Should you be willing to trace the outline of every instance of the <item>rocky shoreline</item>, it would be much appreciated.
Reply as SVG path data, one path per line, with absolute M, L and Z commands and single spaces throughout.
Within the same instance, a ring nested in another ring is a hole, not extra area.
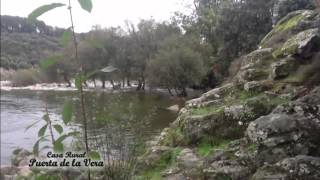
M 171 180 L 199 179 L 214 180 L 224 179 L 229 180 L 261 180 L 266 179 L 283 180 L 302 179 L 315 180 L 320 179 L 320 68 L 320 15 L 317 11 L 301 10 L 290 13 L 284 17 L 262 41 L 258 49 L 239 59 L 241 65 L 238 72 L 229 83 L 205 93 L 198 98 L 188 101 L 184 108 L 180 110 L 178 118 L 167 128 L 161 134 L 158 138 L 148 144 L 148 150 L 140 159 L 141 177 L 150 178 L 156 177 Z M 306 70 L 308 65 L 313 67 Z M 301 71 L 303 75 L 301 79 Z

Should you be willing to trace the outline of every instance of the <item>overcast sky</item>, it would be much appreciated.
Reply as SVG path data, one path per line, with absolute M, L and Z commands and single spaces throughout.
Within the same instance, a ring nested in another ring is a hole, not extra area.
M 131 21 L 136 24 L 141 19 L 147 19 L 151 17 L 158 21 L 167 20 L 172 16 L 174 11 L 186 11 L 186 4 L 191 0 L 93 0 L 93 8 L 91 14 L 81 9 L 76 0 L 72 0 L 74 14 L 75 28 L 77 32 L 86 32 L 90 30 L 92 26 L 98 24 L 102 27 L 119 26 L 124 26 L 124 21 L 127 20 Z M 48 4 L 55 2 L 67 3 L 69 0 L 1 0 L 1 15 L 7 15 L 27 17 L 30 12 L 41 5 Z M 66 7 L 60 7 L 41 16 L 39 19 L 44 21 L 48 25 L 67 28 L 71 25 Z

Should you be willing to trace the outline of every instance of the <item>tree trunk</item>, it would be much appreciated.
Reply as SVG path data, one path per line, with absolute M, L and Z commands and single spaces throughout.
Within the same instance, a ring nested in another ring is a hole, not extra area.
M 176 94 L 176 96 L 179 96 L 179 94 L 176 87 L 174 87 L 174 90 Z
M 140 90 L 142 86 L 140 78 L 138 81 L 138 85 L 136 89 L 138 92 Z
M 127 79 L 127 86 L 130 87 L 131 87 L 130 79 L 128 77 Z
M 114 81 L 112 80 L 110 80 L 110 82 L 112 86 L 113 90 L 114 88 Z
M 187 97 L 187 92 L 185 87 L 183 87 L 181 93 L 182 98 L 183 97 Z
M 143 76 L 142 77 L 142 90 L 145 90 L 145 80 Z
M 167 89 L 170 95 L 173 96 L 174 96 L 170 88 L 168 86 Z
M 96 89 L 96 83 L 95 78 L 91 79 L 93 80 L 94 86 Z

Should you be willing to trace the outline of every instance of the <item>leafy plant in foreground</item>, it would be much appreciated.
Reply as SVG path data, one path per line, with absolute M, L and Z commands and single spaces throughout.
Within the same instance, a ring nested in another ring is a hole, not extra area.
M 69 0 L 68 4 L 58 3 L 53 3 L 45 5 L 39 7 L 29 14 L 28 19 L 30 23 L 34 22 L 38 17 L 47 12 L 53 9 L 66 6 L 70 14 L 71 27 L 64 32 L 61 38 L 61 44 L 64 45 L 68 44 L 68 41 L 72 41 L 70 40 L 73 39 L 74 51 L 74 57 L 77 62 L 79 62 L 80 68 L 75 79 L 75 83 L 78 90 L 79 95 L 80 99 L 81 111 L 83 121 L 84 131 L 84 135 L 85 149 L 87 153 L 92 155 L 97 156 L 97 152 L 90 151 L 89 146 L 88 139 L 87 118 L 85 108 L 86 110 L 85 103 L 85 95 L 83 89 L 83 83 L 88 77 L 88 75 L 84 74 L 82 62 L 81 64 L 78 57 L 78 45 L 75 33 L 74 26 L 72 11 L 71 0 Z M 37 149 L 40 141 L 45 141 L 46 137 L 44 135 L 47 128 L 49 127 L 53 144 L 53 148 L 56 150 L 63 150 L 63 146 L 62 141 L 69 136 L 65 135 L 60 136 L 56 141 L 54 138 L 52 132 L 52 127 L 56 127 L 58 132 L 61 131 L 60 126 L 52 126 L 49 117 L 45 115 L 44 118 L 47 123 L 40 129 L 38 134 L 40 138 L 36 143 L 34 149 Z M 63 119 L 64 123 L 70 122 L 72 115 L 72 106 L 70 102 L 69 102 L 64 105 L 63 115 Z M 50 57 L 42 61 L 40 64 L 42 68 L 47 68 L 59 62 L 62 58 L 56 56 Z M 80 4 L 81 8 L 90 13 L 92 9 L 92 4 L 91 0 L 78 0 L 79 5 Z M 88 179 L 90 180 L 90 168 L 88 171 Z

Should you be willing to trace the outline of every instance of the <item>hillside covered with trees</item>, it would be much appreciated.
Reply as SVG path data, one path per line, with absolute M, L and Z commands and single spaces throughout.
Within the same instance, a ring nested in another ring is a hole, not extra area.
M 37 21 L 36 23 L 32 25 L 28 23 L 26 18 L 17 17 L 9 16 L 1 16 L 1 67 L 7 69 L 21 69 L 30 68 L 37 65 L 41 59 L 45 58 L 53 53 L 61 51 L 62 48 L 59 44 L 59 38 L 63 31 L 63 29 L 55 28 L 45 25 L 45 23 L 41 21 Z

